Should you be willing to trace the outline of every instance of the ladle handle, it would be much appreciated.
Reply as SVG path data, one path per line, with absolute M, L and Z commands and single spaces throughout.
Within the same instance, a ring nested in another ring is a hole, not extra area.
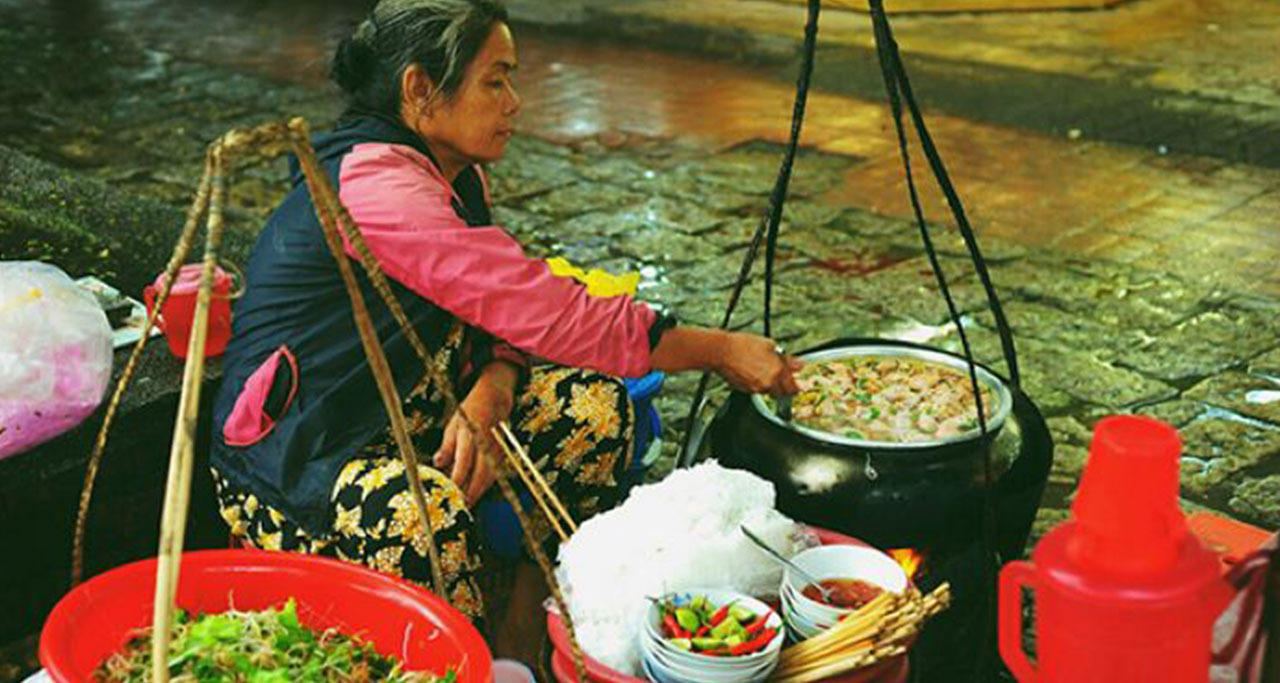
M 740 529 L 753 543 L 783 564 L 790 568 L 811 584 L 820 585 L 820 582 L 779 553 L 752 532 L 743 524 Z

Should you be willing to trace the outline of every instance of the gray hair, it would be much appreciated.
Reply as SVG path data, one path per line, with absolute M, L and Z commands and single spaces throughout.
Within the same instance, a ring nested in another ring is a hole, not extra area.
M 330 76 L 346 93 L 351 108 L 400 119 L 400 81 L 405 68 L 416 63 L 425 70 L 435 86 L 433 98 L 451 99 L 460 88 L 467 70 L 496 24 L 508 22 L 507 9 L 497 0 L 381 0 L 350 36 L 339 45 L 332 63 Z

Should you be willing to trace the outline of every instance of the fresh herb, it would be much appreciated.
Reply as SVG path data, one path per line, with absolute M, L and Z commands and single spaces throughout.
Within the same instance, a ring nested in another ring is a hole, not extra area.
M 335 627 L 317 633 L 303 626 L 298 616 L 296 600 L 289 599 L 282 608 L 250 612 L 230 611 L 193 617 L 180 610 L 175 621 L 170 647 L 169 672 L 173 683 L 203 683 L 207 682 L 248 683 L 453 683 L 457 678 L 451 669 L 443 677 L 423 672 L 405 672 L 400 663 L 378 653 L 372 645 L 341 633 Z M 107 683 L 140 683 L 151 679 L 151 631 L 148 627 L 127 641 L 124 651 L 109 658 L 95 673 L 95 680 Z

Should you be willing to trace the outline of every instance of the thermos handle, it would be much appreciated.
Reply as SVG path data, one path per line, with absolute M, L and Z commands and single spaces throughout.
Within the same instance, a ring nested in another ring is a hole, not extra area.
M 143 292 L 146 309 L 149 317 L 155 308 L 156 291 L 154 285 L 147 285 Z M 155 325 L 163 334 L 165 331 L 164 320 L 163 316 L 156 314 Z
M 1034 590 L 1036 581 L 1034 564 L 1022 561 L 1016 561 L 1007 564 L 1000 573 L 998 606 L 999 610 L 999 651 L 1004 661 L 1019 683 L 1032 683 L 1038 680 L 1038 672 L 1028 659 L 1022 644 L 1023 618 L 1022 589 L 1026 587 Z

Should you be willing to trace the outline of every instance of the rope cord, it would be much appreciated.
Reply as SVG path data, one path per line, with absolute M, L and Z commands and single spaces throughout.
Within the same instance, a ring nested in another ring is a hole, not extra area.
M 728 328 L 744 287 L 749 279 L 760 246 L 767 232 L 769 238 L 766 257 L 764 334 L 770 334 L 769 306 L 773 273 L 772 263 L 782 211 L 786 198 L 804 116 L 816 48 L 817 27 L 821 6 L 820 0 L 808 0 L 808 16 L 806 24 L 802 63 L 797 82 L 797 91 L 794 105 L 790 140 L 775 183 L 767 210 L 755 232 L 746 253 L 720 326 L 721 330 Z M 695 454 L 691 450 L 692 439 L 704 400 L 710 376 L 710 372 L 703 372 L 694 396 L 687 420 L 687 425 L 678 456 L 678 468 L 691 465 Z
M 983 286 L 994 317 L 1014 391 L 1019 388 L 1020 378 L 1012 335 L 962 204 L 928 131 L 911 86 L 881 0 L 869 0 L 878 55 L 893 116 L 913 209 L 930 263 L 961 341 L 975 396 L 980 432 L 985 435 L 988 429 L 971 348 L 948 287 L 925 221 L 914 181 L 905 130 L 902 120 L 902 100 L 906 101 L 915 129 L 934 176 L 945 196 Z M 993 477 L 991 446 L 983 450 L 982 533 L 983 554 L 982 571 L 987 615 L 995 615 L 995 584 L 999 563 L 995 549 L 996 518 L 992 493 Z M 992 629 L 983 627 L 974 680 L 983 681 L 990 666 Z
M 767 337 L 771 336 L 771 304 L 776 248 L 782 213 L 788 190 L 804 117 L 815 57 L 816 40 L 820 2 L 811 0 L 808 19 L 805 29 L 804 47 L 801 70 L 797 78 L 797 95 L 795 99 L 789 142 L 769 203 L 765 258 L 763 333 Z

